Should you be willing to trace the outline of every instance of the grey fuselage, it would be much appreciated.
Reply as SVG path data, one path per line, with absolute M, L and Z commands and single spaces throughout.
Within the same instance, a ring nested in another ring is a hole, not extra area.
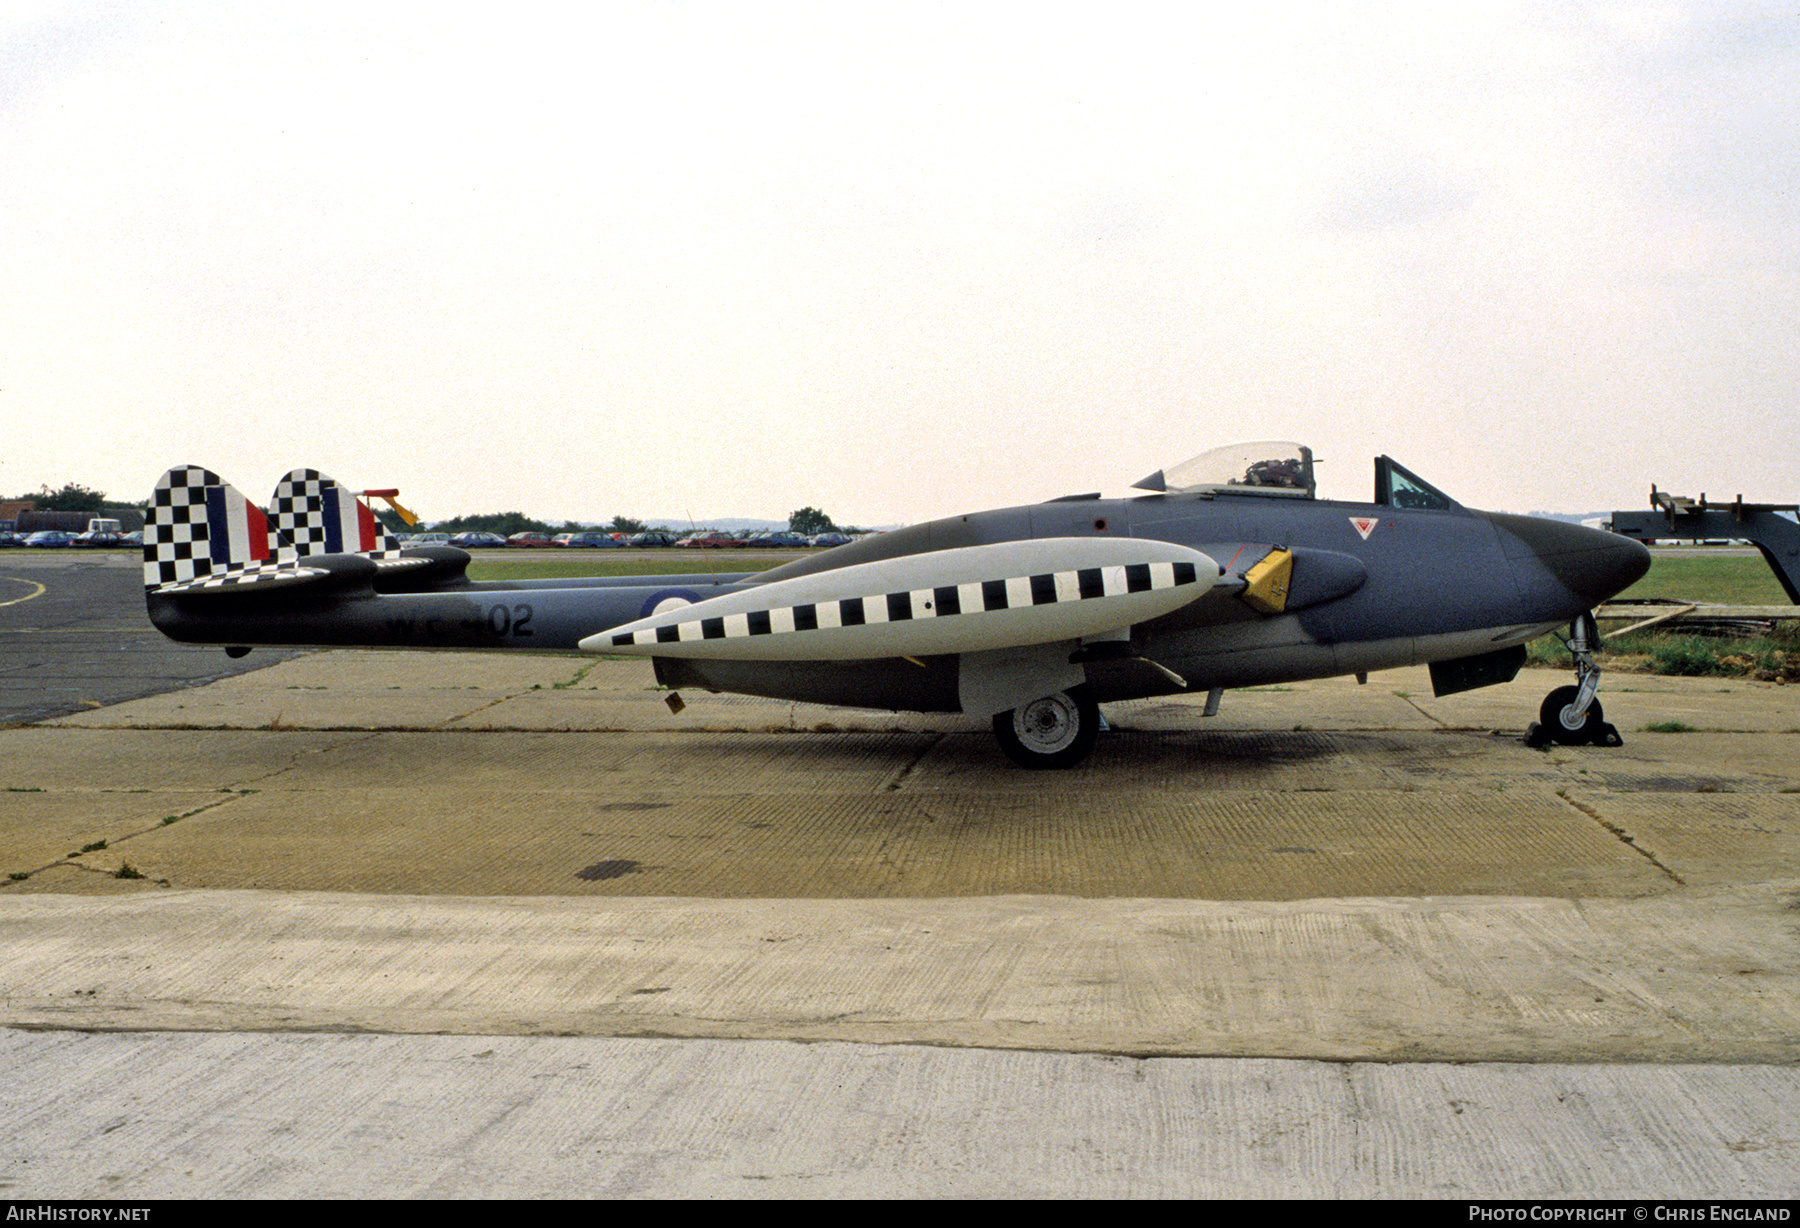
M 1267 684 L 1481 656 L 1516 645 L 1578 617 L 1636 581 L 1649 567 L 1648 551 L 1624 537 L 1557 521 L 1453 507 L 1430 509 L 1221 492 L 1104 499 L 1086 497 L 945 518 L 864 539 L 760 573 L 496 583 L 467 581 L 453 551 L 436 551 L 439 579 L 379 576 L 373 563 L 354 555 L 306 559 L 334 572 L 327 583 L 247 595 L 149 595 L 150 618 L 170 638 L 192 643 L 395 647 L 438 649 L 573 651 L 582 638 L 644 618 L 668 601 L 693 602 L 783 579 L 906 555 L 1037 538 L 1136 537 L 1185 545 L 1212 557 L 1225 572 L 1214 590 L 1175 613 L 1126 629 L 1130 651 L 1083 664 L 1087 681 L 1099 701 Z M 782 662 L 655 658 L 656 676 L 665 684 L 848 706 L 921 711 L 958 711 L 958 655 L 919 658 Z M 1241 600 L 1243 572 L 1275 547 L 1292 552 L 1293 568 L 1283 610 L 1263 613 Z

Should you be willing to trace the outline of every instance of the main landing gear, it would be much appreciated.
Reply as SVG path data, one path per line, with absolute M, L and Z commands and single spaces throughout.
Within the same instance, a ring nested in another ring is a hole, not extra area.
M 993 730 L 1005 753 L 1015 764 L 1030 769 L 1057 769 L 1071 767 L 1085 759 L 1093 747 L 1100 725 L 1099 707 L 1085 683 L 997 714 L 992 718 Z
M 1528 745 L 1540 748 L 1554 742 L 1566 745 L 1587 744 L 1612 747 L 1622 746 L 1622 739 L 1614 726 L 1606 722 L 1597 692 L 1601 670 L 1594 660 L 1593 651 L 1599 642 L 1597 623 L 1590 611 L 1570 623 L 1570 636 L 1563 642 L 1574 658 L 1577 685 L 1555 688 L 1547 695 L 1540 708 L 1539 721 L 1528 728 L 1526 739 Z

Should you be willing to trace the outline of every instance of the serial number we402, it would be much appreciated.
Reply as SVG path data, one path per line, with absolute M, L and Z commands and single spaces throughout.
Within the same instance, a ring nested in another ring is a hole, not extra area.
M 532 605 L 522 603 L 513 605 L 495 605 L 488 608 L 484 615 L 451 620 L 432 617 L 422 619 L 408 618 L 387 619 L 386 627 L 390 642 L 402 644 L 422 643 L 441 644 L 456 642 L 471 644 L 485 637 L 525 637 L 535 635 L 531 623 L 533 612 Z
M 488 631 L 497 636 L 513 635 L 517 637 L 530 636 L 535 634 L 529 625 L 533 615 L 532 605 L 521 603 L 509 607 L 503 604 L 490 607 L 486 615 L 486 626 Z

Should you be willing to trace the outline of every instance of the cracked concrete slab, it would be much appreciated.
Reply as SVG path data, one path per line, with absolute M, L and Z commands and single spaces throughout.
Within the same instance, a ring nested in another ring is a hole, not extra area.
M 184 887 L 404 892 L 413 894 L 701 896 L 723 898 L 874 898 L 1012 894 L 1272 900 L 1355 895 L 1517 894 L 1571 896 L 1655 894 L 1678 885 L 1668 872 L 1591 818 L 1552 795 L 1486 799 L 1443 792 L 1110 797 L 1100 813 L 1090 793 L 1057 798 L 775 791 L 690 795 L 679 781 L 656 789 L 620 789 L 615 778 L 581 789 L 566 781 L 520 791 L 452 781 L 429 793 L 373 787 L 326 791 L 296 777 L 133 839 L 128 855 L 154 883 Z M 617 875 L 594 875 L 597 864 L 625 867 Z
M 1800 965 L 1792 938 L 1800 880 L 1631 900 L 1474 897 L 1233 902 L 1012 896 L 891 900 L 497 899 L 299 892 L 161 891 L 117 899 L 10 896 L 0 908 L 0 940 L 9 952 L 0 985 L 9 1023 L 46 1027 L 352 1030 L 833 1040 L 1152 1054 L 1272 1056 L 1394 1061 L 1716 1061 L 1794 1063 L 1800 1056 Z
M 513 695 L 569 682 L 589 661 L 560 655 L 393 652 L 315 652 L 286 661 L 254 674 L 225 680 L 203 688 L 174 691 L 60 719 L 54 724 L 77 727 L 300 729 L 433 728 L 470 716 Z
M 1800 1148 L 1792 1118 L 1800 1070 L 1762 1066 L 1328 1064 L 1252 1059 L 1214 1060 L 818 1043 L 430 1036 L 0 1033 L 0 1112 L 17 1125 L 2 1174 L 12 1198 L 403 1198 L 848 1197 L 1585 1198 L 1793 1198 Z M 121 1087 L 161 1093 L 123 1099 Z
M 1568 795 L 1633 844 L 1673 871 L 1685 884 L 1711 886 L 1782 878 L 1800 865 L 1800 797 L 1789 794 L 1707 792 L 1689 795 L 1600 793 L 1574 789 Z
M 68 792 L 42 795 L 10 790 L 0 793 L 0 849 L 4 858 L 0 875 L 41 872 L 54 863 L 65 859 L 110 872 L 119 868 L 119 845 L 223 800 L 217 791 Z M 92 847 L 100 843 L 113 851 Z
M 43 725 L 0 731 L 0 788 L 129 792 L 136 789 L 166 790 L 240 788 L 281 772 L 360 735 L 313 731 L 251 732 L 197 732 L 182 730 L 64 729 Z

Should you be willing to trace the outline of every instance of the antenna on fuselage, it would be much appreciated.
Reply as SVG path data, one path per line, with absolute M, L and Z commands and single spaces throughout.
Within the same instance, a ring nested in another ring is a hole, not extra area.
M 707 569 L 715 586 L 719 584 L 716 571 L 712 566 L 710 558 L 703 553 L 709 548 L 703 544 L 697 544 L 695 548 L 701 550 L 703 560 L 707 565 Z M 686 509 L 689 517 L 693 540 L 698 541 L 699 535 L 697 525 L 690 509 Z

